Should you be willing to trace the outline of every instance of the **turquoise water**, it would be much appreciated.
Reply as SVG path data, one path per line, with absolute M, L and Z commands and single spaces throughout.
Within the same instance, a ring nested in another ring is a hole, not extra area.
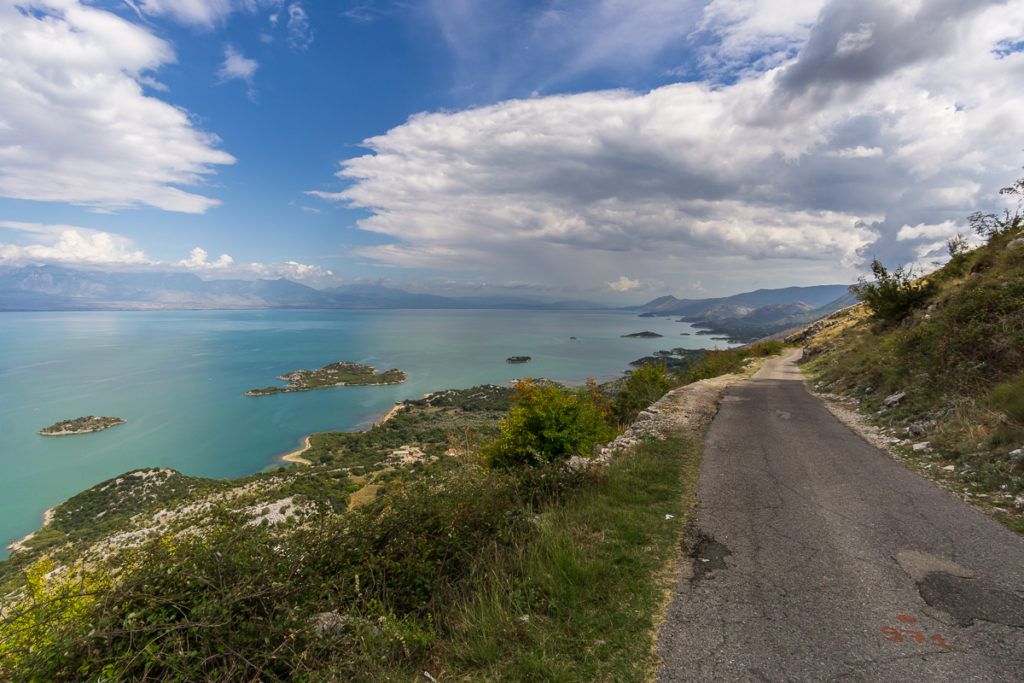
M 527 375 L 578 384 L 590 377 L 609 380 L 628 368 L 628 362 L 662 348 L 702 346 L 707 337 L 681 335 L 690 325 L 618 312 L 474 311 L 207 311 L 0 313 L 0 540 L 16 539 L 39 527 L 43 510 L 101 481 L 133 468 L 152 466 L 170 467 L 190 475 L 221 478 L 247 475 L 275 464 L 281 454 L 294 450 L 311 431 L 366 429 L 397 401 L 445 388 L 504 382 Z M 340 359 L 407 371 L 407 383 L 378 387 L 347 387 L 261 397 L 243 397 L 244 391 L 277 383 L 276 376 L 298 368 L 314 369 Z M 87 415 L 125 417 L 127 424 L 91 434 L 62 437 L 41 437 L 34 432 L 57 421 Z M 620 335 L 645 330 L 660 332 L 664 339 L 620 339 Z M 529 365 L 507 365 L 506 356 L 532 355 Z

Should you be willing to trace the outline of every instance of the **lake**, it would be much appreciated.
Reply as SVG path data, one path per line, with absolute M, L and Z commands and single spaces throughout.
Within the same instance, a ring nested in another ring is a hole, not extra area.
M 706 336 L 680 336 L 692 326 L 664 318 L 638 318 L 635 313 L 609 311 L 403 310 L 264 310 L 232 311 L 0 312 L 0 538 L 6 543 L 40 527 L 42 511 L 106 479 L 138 467 L 170 467 L 189 475 L 220 478 L 244 476 L 277 464 L 280 455 L 299 447 L 305 435 L 316 431 L 366 429 L 399 401 L 450 387 L 460 388 L 530 376 L 578 384 L 593 376 L 600 381 L 622 375 L 631 360 L 671 347 L 699 348 L 710 343 Z M 246 390 L 280 383 L 275 377 L 296 369 L 315 369 L 342 360 L 407 371 L 409 380 L 401 385 L 334 388 L 261 397 L 243 397 Z M 85 415 L 117 416 L 128 423 L 91 434 L 56 437 L 37 436 L 36 431 L 55 422 Z M 646 330 L 659 332 L 663 339 L 621 339 L 621 335 Z M 505 358 L 517 355 L 533 356 L 530 364 L 507 364 Z

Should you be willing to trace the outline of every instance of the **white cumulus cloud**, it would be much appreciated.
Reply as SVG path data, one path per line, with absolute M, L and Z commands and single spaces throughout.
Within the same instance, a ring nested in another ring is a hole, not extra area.
M 923 238 L 934 239 L 941 238 L 945 239 L 953 236 L 959 231 L 959 226 L 954 221 L 945 221 L 939 224 L 930 225 L 922 223 L 915 226 L 902 225 L 897 234 L 897 239 L 901 241 Z
M 219 165 L 234 163 L 232 156 L 217 148 L 218 138 L 197 128 L 186 111 L 144 93 L 142 84 L 151 82 L 153 72 L 176 58 L 170 46 L 147 30 L 108 12 L 71 0 L 18 0 L 0 5 L 0 196 L 29 200 L 66 202 L 104 209 L 143 205 L 174 211 L 202 213 L 219 201 L 178 187 L 197 185 Z
M 12 221 L 0 221 L 0 228 L 27 238 L 28 244 L 0 241 L 0 266 L 15 266 L 57 264 L 87 268 L 102 268 L 114 270 L 183 271 L 192 272 L 209 277 L 272 278 L 284 277 L 295 280 L 321 280 L 333 275 L 332 271 L 313 265 L 302 264 L 293 260 L 270 263 L 237 263 L 229 254 L 222 254 L 215 260 L 210 261 L 208 252 L 200 246 L 193 247 L 186 258 L 175 261 L 164 261 L 150 258 L 129 239 L 121 235 L 72 225 L 53 225 Z
M 166 16 L 181 24 L 210 28 L 223 23 L 229 15 L 235 12 L 254 13 L 262 9 L 272 9 L 280 6 L 283 0 L 137 0 L 134 5 L 130 0 L 124 0 L 141 14 L 156 16 Z
M 506 101 L 469 110 L 418 114 L 387 133 L 366 140 L 367 154 L 340 162 L 341 189 L 318 189 L 309 193 L 372 213 L 358 227 L 393 238 L 386 244 L 359 248 L 356 254 L 394 267 L 532 272 L 558 282 L 579 276 L 586 262 L 594 279 L 614 280 L 625 267 L 663 279 L 729 277 L 746 270 L 788 279 L 851 281 L 872 252 L 905 263 L 927 237 L 899 239 L 900 226 L 958 221 L 1008 181 L 1018 166 L 1019 131 L 1024 129 L 1024 95 L 1016 85 L 1024 75 L 1024 52 L 998 53 L 993 49 L 1024 33 L 1024 2 L 1001 3 L 948 0 L 942 10 L 928 3 L 807 3 L 774 19 L 760 12 L 745 20 L 738 13 L 750 3 L 721 1 L 705 12 L 706 30 L 719 32 L 718 60 L 772 50 L 778 58 L 730 83 L 690 82 L 670 84 L 647 92 L 603 91 Z
M 607 282 L 609 289 L 618 292 L 625 292 L 637 289 L 640 287 L 640 281 L 638 280 L 631 279 L 624 275 L 621 275 L 617 281 Z
M 245 57 L 230 44 L 225 47 L 225 58 L 218 72 L 218 76 L 222 82 L 234 79 L 238 79 L 250 83 L 259 64 L 257 61 Z
M 234 264 L 234 260 L 229 254 L 221 254 L 217 260 L 212 262 L 208 260 L 208 252 L 200 247 L 196 246 L 190 252 L 188 258 L 178 262 L 179 265 L 191 270 L 223 270 L 231 268 Z
M 225 57 L 217 73 L 218 82 L 222 84 L 232 80 L 240 80 L 247 84 L 249 98 L 254 100 L 255 94 L 253 79 L 259 64 L 256 60 L 247 58 L 243 55 L 233 46 L 229 44 L 225 46 Z
M 46 263 L 104 265 L 134 265 L 150 263 L 143 251 L 133 248 L 131 240 L 119 235 L 67 225 L 47 225 L 35 223 L 0 221 L 0 227 L 31 234 L 40 243 L 21 245 L 0 242 L 0 265 L 20 265 L 34 263 Z

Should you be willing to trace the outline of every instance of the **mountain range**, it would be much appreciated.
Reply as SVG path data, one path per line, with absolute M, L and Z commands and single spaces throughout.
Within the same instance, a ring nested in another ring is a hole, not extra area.
M 497 309 L 596 310 L 609 308 L 591 301 L 575 300 L 547 301 L 535 298 L 504 296 L 451 297 L 411 292 L 375 284 L 353 284 L 317 289 L 284 278 L 269 280 L 205 280 L 191 273 L 169 272 L 104 272 L 45 265 L 41 266 L 0 267 L 0 310 L 115 310 L 321 308 L 358 309 Z M 627 307 L 645 316 L 678 316 L 737 338 L 761 336 L 819 318 L 851 302 L 846 284 L 759 290 L 726 297 L 702 299 L 681 299 L 666 295 L 639 306 Z
M 821 285 L 806 287 L 790 287 L 778 289 L 762 289 L 726 297 L 703 299 L 681 299 L 671 296 L 663 296 L 639 306 L 629 307 L 645 317 L 680 316 L 680 320 L 692 323 L 696 326 L 704 328 L 707 333 L 726 336 L 732 342 L 747 342 L 782 332 L 791 328 L 811 322 L 857 302 L 847 285 Z
M 453 297 L 415 293 L 374 284 L 356 284 L 317 289 L 283 278 L 271 280 L 204 280 L 190 273 L 110 273 L 47 265 L 0 268 L 0 310 L 130 310 L 197 309 L 318 308 L 369 309 L 412 308 L 484 309 L 489 308 L 569 310 L 601 309 L 603 305 L 581 300 L 546 301 L 524 297 L 499 296 Z

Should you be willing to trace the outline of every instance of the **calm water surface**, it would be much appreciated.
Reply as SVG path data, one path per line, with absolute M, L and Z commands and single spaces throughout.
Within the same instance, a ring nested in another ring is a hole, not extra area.
M 700 348 L 708 337 L 679 335 L 691 326 L 663 318 L 637 318 L 636 314 L 619 312 L 479 311 L 330 311 L 211 311 L 0 313 L 0 540 L 16 539 L 39 527 L 42 511 L 97 483 L 133 468 L 153 466 L 171 467 L 189 475 L 223 478 L 247 475 L 275 464 L 279 456 L 299 446 L 304 436 L 314 431 L 363 429 L 370 425 L 398 401 L 445 388 L 504 382 L 527 375 L 578 384 L 590 377 L 609 380 L 628 368 L 628 362 L 666 347 Z M 407 371 L 410 380 L 398 386 L 348 387 L 261 397 L 243 397 L 246 390 L 278 383 L 275 376 L 298 368 L 315 369 L 340 359 Z M 100 433 L 62 437 L 41 437 L 34 432 L 54 422 L 85 415 L 119 416 L 129 422 Z M 663 333 L 664 339 L 620 339 L 620 335 L 645 330 Z M 506 356 L 529 355 L 535 360 L 528 365 L 507 365 Z

